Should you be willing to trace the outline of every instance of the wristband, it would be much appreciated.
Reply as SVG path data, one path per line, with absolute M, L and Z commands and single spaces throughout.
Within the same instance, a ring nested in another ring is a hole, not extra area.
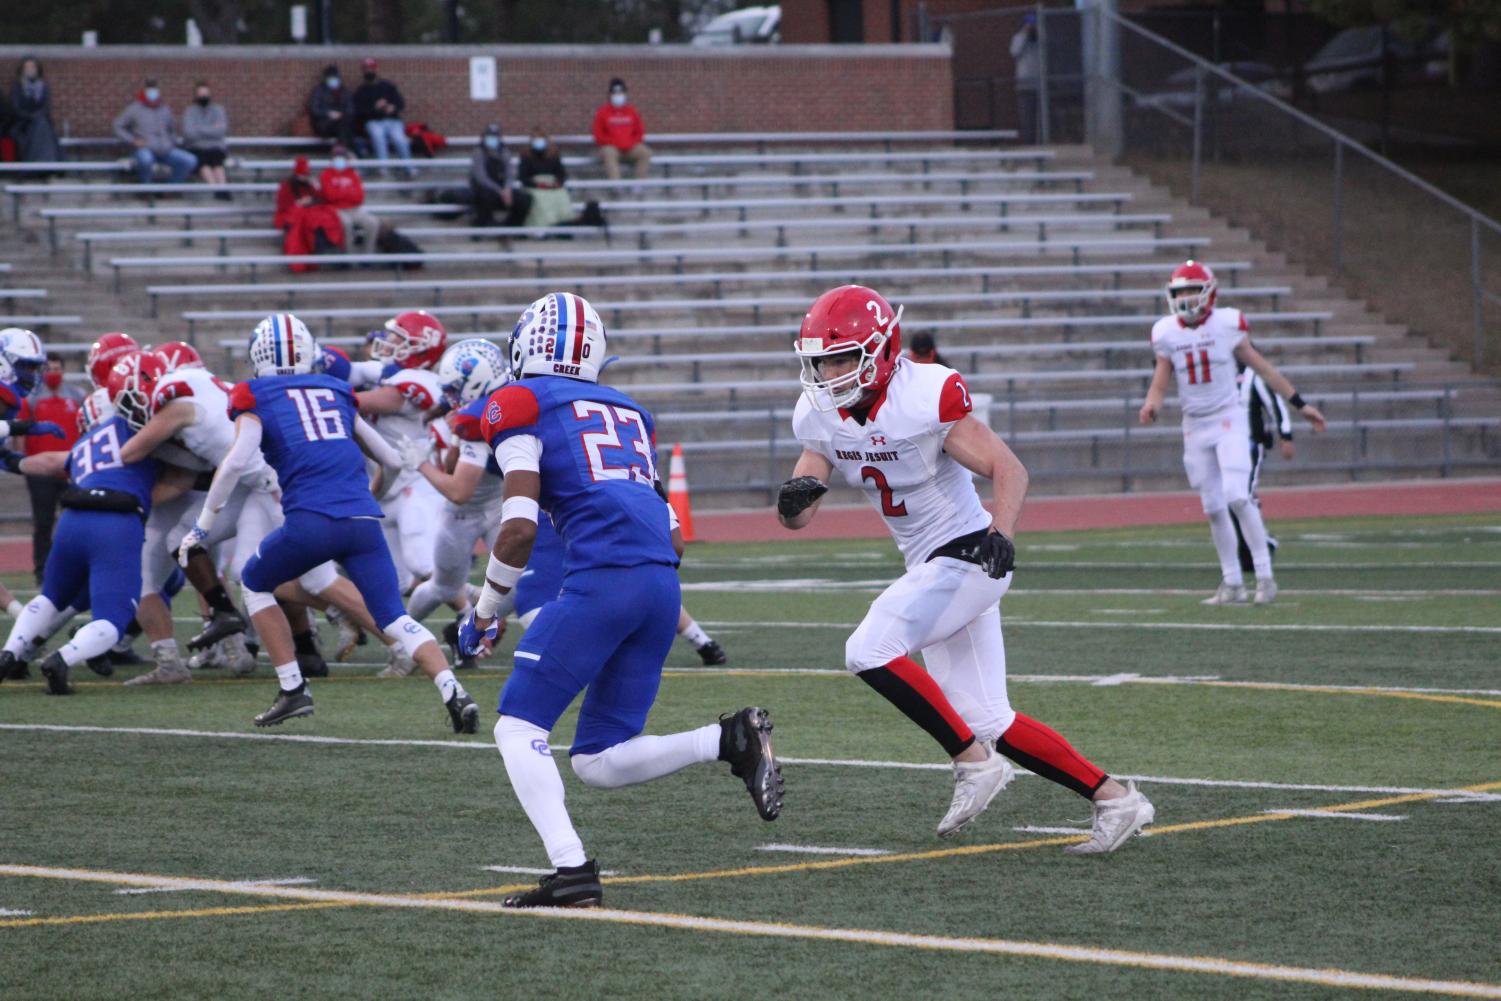
M 1296 409 L 1301 410 L 1306 404 L 1300 393 L 1294 392 L 1288 397 L 1288 402 Z
M 508 498 L 503 501 L 501 513 L 503 522 L 515 519 L 525 520 L 534 523 L 538 522 L 539 506 L 537 500 L 529 497 L 517 496 Z
M 492 552 L 489 560 L 486 572 L 487 586 L 490 581 L 497 585 L 508 589 L 513 588 L 524 571 L 524 567 L 515 567 L 505 563 L 495 557 Z
M 474 608 L 476 617 L 489 620 L 496 618 L 502 598 L 501 592 L 495 590 L 487 581 L 476 601 Z

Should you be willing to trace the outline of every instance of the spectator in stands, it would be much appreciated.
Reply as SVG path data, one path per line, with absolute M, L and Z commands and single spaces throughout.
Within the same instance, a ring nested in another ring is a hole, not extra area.
M 83 394 L 77 387 L 65 384 L 61 358 L 49 354 L 43 376 L 43 384 L 27 401 L 29 416 L 34 420 L 52 422 L 64 430 L 65 438 L 39 434 L 28 435 L 25 439 L 25 455 L 32 455 L 52 451 L 68 451 L 79 437 L 78 420 Z M 40 582 L 51 544 L 60 499 L 68 481 L 54 477 L 27 475 L 26 480 L 32 509 L 33 527 L 33 556 L 36 578 Z
M 596 110 L 592 130 L 607 177 L 612 180 L 620 180 L 620 161 L 622 157 L 633 163 L 636 179 L 647 177 L 652 151 L 644 142 L 644 124 L 638 111 L 629 101 L 626 85 L 622 79 L 615 78 L 610 81 L 608 101 Z
M 567 173 L 559 150 L 539 126 L 533 126 L 528 145 L 519 160 L 519 177 L 521 185 L 531 197 L 531 206 L 525 224 L 534 227 L 546 227 L 577 224 L 603 225 L 597 202 L 588 202 L 583 217 L 574 211 L 572 197 L 566 189 Z
M 393 149 L 399 159 L 411 159 L 411 148 L 401 116 L 406 102 L 395 84 L 378 76 L 376 60 L 368 57 L 362 61 L 363 82 L 353 95 L 353 104 L 356 117 L 368 136 L 377 159 L 386 160 Z M 408 176 L 416 177 L 416 169 L 407 167 Z
M 224 166 L 227 155 L 228 118 L 224 107 L 212 100 L 211 91 L 207 83 L 200 80 L 195 85 L 194 101 L 184 112 L 182 121 L 183 141 L 186 148 L 197 158 L 200 176 L 206 184 L 221 186 L 227 182 Z M 215 198 L 229 200 L 229 191 L 216 192 Z
M 293 172 L 281 182 L 277 192 L 274 225 L 284 233 L 283 251 L 289 255 L 309 255 L 333 249 L 342 249 L 345 245 L 343 224 L 335 210 L 323 203 L 319 190 L 311 175 L 308 157 L 300 156 L 295 159 Z M 315 270 L 317 266 L 310 263 L 298 263 L 290 266 L 294 273 Z
M 1035 13 L 1028 13 L 1023 16 L 1023 26 L 1012 36 L 1009 49 L 1014 61 L 1014 72 L 1016 95 L 1018 106 L 1018 129 L 1020 142 L 1031 145 L 1038 141 L 1037 129 L 1040 79 L 1040 60 L 1037 22 Z
M 147 78 L 143 88 L 113 122 L 114 134 L 132 147 L 139 179 L 143 183 L 150 183 L 155 165 L 164 164 L 170 168 L 172 183 L 182 183 L 197 166 L 197 158 L 178 146 L 178 136 L 171 107 L 164 102 L 156 80 Z
M 920 363 L 948 366 L 948 362 L 938 352 L 934 335 L 928 331 L 919 331 L 910 337 L 908 356 L 911 360 Z
M 364 207 L 365 196 L 362 180 L 350 161 L 348 148 L 339 143 L 332 150 L 331 165 L 319 175 L 318 186 L 323 202 L 335 210 L 343 227 L 345 247 L 354 253 L 356 232 L 361 238 L 359 253 L 375 254 L 380 227 L 380 221 Z
M 503 226 L 520 226 L 525 222 L 532 200 L 528 193 L 515 187 L 515 171 L 510 157 L 503 145 L 501 128 L 497 123 L 487 125 L 471 158 L 470 181 L 475 226 L 495 226 L 495 212 L 504 210 Z
M 17 146 L 17 160 L 29 162 L 49 162 L 62 160 L 61 148 L 50 113 L 51 92 L 45 80 L 42 66 L 36 58 L 26 57 L 20 64 L 10 94 L 12 119 L 9 131 Z
M 343 81 L 337 66 L 330 64 L 324 68 L 321 81 L 312 91 L 307 106 L 311 127 L 316 136 L 342 143 L 347 146 L 352 145 L 354 113 L 352 98 L 348 89 L 343 86 Z

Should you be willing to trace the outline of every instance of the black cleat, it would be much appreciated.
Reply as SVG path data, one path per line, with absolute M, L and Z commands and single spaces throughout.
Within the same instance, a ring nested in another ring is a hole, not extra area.
M 195 651 L 209 647 L 229 636 L 246 631 L 248 624 L 245 619 L 236 609 L 216 610 L 203 629 L 187 642 L 188 649 Z
M 558 868 L 556 872 L 542 878 L 537 888 L 527 892 L 505 896 L 501 906 L 509 908 L 558 907 L 599 907 L 602 902 L 602 889 L 597 862 L 591 860 L 580 866 Z
M 454 670 L 470 670 L 478 668 L 477 662 L 473 657 L 465 656 L 459 651 L 458 644 L 460 625 L 460 620 L 457 619 L 444 627 L 443 634 L 444 641 L 449 647 Z
M 479 708 L 472 698 L 466 693 L 457 693 L 445 703 L 455 733 L 474 734 L 477 730 L 477 725 L 479 714 Z
M 723 648 L 715 640 L 710 640 L 705 644 L 695 649 L 705 666 L 715 666 L 727 664 L 728 658 Z
M 40 669 L 48 684 L 48 694 L 57 695 L 70 695 L 75 692 L 69 682 L 69 667 L 58 652 L 54 652 L 41 663 Z
M 278 725 L 288 719 L 313 715 L 315 705 L 305 684 L 294 691 L 280 691 L 276 700 L 268 710 L 254 717 L 254 724 L 259 727 Z
M 784 789 L 780 768 L 774 757 L 770 736 L 772 725 L 768 711 L 758 707 L 747 707 L 731 715 L 722 716 L 719 760 L 730 762 L 732 774 L 743 780 L 763 820 L 775 820 L 781 811 Z
M 296 661 L 301 674 L 305 677 L 321 678 L 329 676 L 329 667 L 320 652 L 314 650 L 310 652 L 300 652 L 296 654 Z
M 102 677 L 111 677 L 115 672 L 115 667 L 108 654 L 92 658 L 85 661 L 86 666 L 95 674 Z
M 7 651 L 0 651 L 0 681 L 8 680 L 23 680 L 30 677 L 29 665 L 26 661 Z

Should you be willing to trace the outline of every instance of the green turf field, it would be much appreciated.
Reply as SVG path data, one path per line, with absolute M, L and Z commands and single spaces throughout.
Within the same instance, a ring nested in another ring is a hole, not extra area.
M 748 703 L 771 708 L 788 788 L 783 817 L 766 825 L 725 766 L 702 766 L 645 786 L 607 792 L 583 787 L 564 766 L 571 808 L 586 845 L 610 871 L 603 912 L 496 913 L 501 892 L 536 878 L 485 867 L 545 867 L 546 856 L 512 796 L 489 732 L 455 738 L 430 682 L 376 680 L 374 653 L 313 684 L 318 715 L 257 734 L 248 722 L 275 694 L 269 668 L 244 681 L 203 674 L 192 685 L 129 691 L 80 671 L 76 698 L 49 698 L 37 682 L 0 684 L 0 999 L 153 998 L 812 998 L 1310 998 L 1428 994 L 1501 997 L 1501 518 L 1278 523 L 1280 599 L 1271 609 L 1200 607 L 1218 579 L 1206 530 L 1196 527 L 1025 536 L 1014 588 L 1003 602 L 1013 703 L 1062 731 L 1107 770 L 1138 778 L 1158 808 L 1155 832 L 1108 857 L 1073 858 L 1060 851 L 1089 820 L 1083 800 L 1037 777 L 1023 776 L 953 842 L 934 837 L 952 786 L 940 751 L 874 693 L 841 671 L 844 639 L 876 591 L 901 570 L 889 543 L 693 546 L 684 569 L 687 605 L 731 654 L 731 669 L 702 670 L 686 645 L 675 648 L 649 731 L 688 729 Z M 505 673 L 494 669 L 463 679 L 478 700 L 492 708 Z M 175 609 L 185 638 L 196 619 L 184 597 Z

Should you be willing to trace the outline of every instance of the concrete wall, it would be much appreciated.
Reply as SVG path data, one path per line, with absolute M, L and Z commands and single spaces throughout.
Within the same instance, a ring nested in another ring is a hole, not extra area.
M 0 47 L 0 67 L 13 67 L 27 51 L 41 59 L 54 92 L 54 120 L 74 136 L 105 136 L 113 119 L 149 75 L 158 79 L 167 101 L 178 112 L 190 101 L 193 81 L 206 78 L 229 111 L 233 135 L 307 134 L 305 99 L 327 63 L 338 63 L 348 84 L 358 83 L 360 57 L 378 57 L 382 74 L 400 85 L 408 103 L 406 118 L 450 134 L 473 134 L 489 121 L 500 120 L 510 133 L 538 124 L 555 133 L 586 131 L 612 76 L 625 78 L 650 132 L 903 130 L 952 128 L 952 78 L 949 49 L 940 45 L 781 46 L 710 51 L 683 46 L 413 47 L 256 47 L 187 49 L 175 47 L 38 48 Z M 500 82 L 499 100 L 475 103 L 469 96 L 468 59 L 475 54 L 497 57 Z

